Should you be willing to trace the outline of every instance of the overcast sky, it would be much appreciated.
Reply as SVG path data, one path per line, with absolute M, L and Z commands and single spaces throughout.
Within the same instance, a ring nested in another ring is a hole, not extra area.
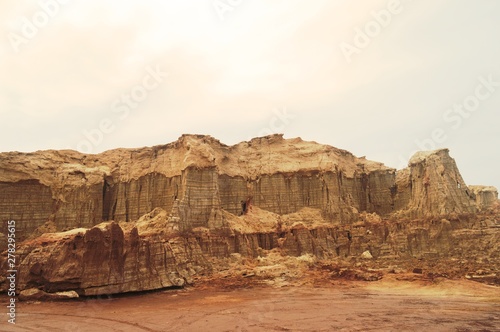
M 403 167 L 415 150 L 447 147 L 457 163 L 467 184 L 500 185 L 499 126 L 500 120 L 500 1 L 496 0 L 384 0 L 330 1 L 264 0 L 149 0 L 145 1 L 103 0 L 49 0 L 33 1 L 5 0 L 0 2 L 1 37 L 0 42 L 0 151 L 33 151 L 43 149 L 69 149 L 97 153 L 111 148 L 149 146 L 171 142 L 184 133 L 209 134 L 229 145 L 273 132 L 284 133 L 286 138 L 300 137 L 341 148 L 396 168 Z

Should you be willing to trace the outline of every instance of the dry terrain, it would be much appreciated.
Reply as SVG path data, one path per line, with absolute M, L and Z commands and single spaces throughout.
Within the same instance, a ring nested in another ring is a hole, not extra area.
M 398 275 L 388 276 L 379 281 L 373 282 L 337 280 L 326 282 L 321 286 L 314 286 L 315 281 L 307 285 L 275 288 L 267 286 L 257 286 L 250 283 L 231 286 L 231 281 L 221 284 L 202 284 L 193 288 L 160 291 L 132 295 L 82 299 L 70 301 L 42 303 L 38 302 L 22 303 L 18 309 L 17 326 L 8 326 L 4 321 L 0 326 L 2 331 L 226 331 L 453 331 L 500 331 L 500 288 L 465 280 L 452 281 L 442 280 L 431 282 L 421 279 L 415 274 L 413 281 L 395 279 Z M 408 280 L 412 275 L 404 275 Z

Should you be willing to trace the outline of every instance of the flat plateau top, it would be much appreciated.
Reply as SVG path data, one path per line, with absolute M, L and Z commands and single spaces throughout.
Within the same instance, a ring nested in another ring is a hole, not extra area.
M 199 135 L 183 135 L 175 142 L 164 145 L 132 149 L 116 149 L 97 154 L 84 154 L 70 150 L 49 150 L 30 153 L 10 152 L 0 154 L 0 182 L 15 182 L 21 180 L 37 179 L 44 184 L 52 186 L 78 186 L 92 184 L 101 182 L 103 177 L 110 176 L 120 181 L 135 179 L 150 173 L 159 173 L 169 177 L 179 175 L 188 167 L 203 168 L 216 168 L 219 174 L 255 179 L 261 175 L 280 173 L 340 171 L 347 177 L 351 177 L 356 173 L 379 171 L 396 171 L 380 163 L 357 157 L 347 151 L 318 143 L 304 141 L 300 138 L 284 139 L 282 135 L 274 135 L 253 139 L 247 142 L 242 142 L 232 146 L 228 146 L 209 136 Z

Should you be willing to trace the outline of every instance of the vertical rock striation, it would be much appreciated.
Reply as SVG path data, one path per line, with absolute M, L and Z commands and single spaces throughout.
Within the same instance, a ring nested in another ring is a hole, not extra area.
M 363 255 L 377 259 L 383 257 L 461 257 L 474 247 L 484 249 L 492 259 L 498 256 L 495 250 L 498 236 L 494 219 L 468 222 L 468 215 L 491 208 L 499 202 L 496 188 L 465 185 L 455 162 L 446 149 L 417 153 L 411 159 L 407 168 L 397 171 L 380 163 L 356 157 L 347 151 L 316 143 L 274 135 L 228 146 L 209 136 L 185 135 L 175 142 L 166 145 L 137 149 L 117 149 L 94 155 L 87 155 L 72 151 L 40 151 L 28 154 L 13 152 L 0 154 L 0 232 L 5 234 L 8 220 L 16 220 L 16 237 L 19 244 L 19 290 L 35 288 L 49 293 L 72 290 L 82 295 L 110 294 L 162 288 L 190 283 L 194 275 L 211 271 L 210 259 L 229 257 L 232 253 L 255 258 L 267 250 L 279 250 L 283 255 L 298 256 L 308 254 L 323 258 L 358 256 Z M 6 236 L 0 233 L 0 248 L 6 248 Z M 6 255 L 2 255 L 0 266 L 6 270 Z M 5 287 L 5 280 L 0 278 L 0 287 Z M 484 233 L 479 227 L 489 227 Z
M 242 202 L 279 214 L 294 213 L 303 208 L 315 208 L 321 210 L 324 217 L 332 223 L 350 223 L 357 220 L 359 212 L 375 213 L 385 217 L 394 214 L 416 217 L 476 212 L 477 206 L 484 208 L 494 203 L 494 190 L 475 195 L 464 183 L 455 163 L 446 150 L 417 153 L 410 161 L 409 167 L 398 172 L 379 163 L 356 157 L 347 151 L 298 139 L 285 139 L 280 135 L 269 136 L 231 146 L 227 146 L 208 136 L 184 135 L 175 143 L 149 148 L 112 150 L 96 155 L 86 155 L 71 151 L 43 151 L 25 154 L 13 152 L 0 154 L 0 219 L 4 228 L 7 220 L 14 219 L 20 224 L 19 237 L 26 238 L 46 222 L 52 222 L 58 230 L 92 226 L 106 220 L 125 221 L 135 220 L 157 207 L 171 212 L 175 205 L 182 228 L 208 227 L 209 217 L 220 208 L 238 216 L 242 211 Z
M 43 235 L 35 240 L 25 242 L 20 248 L 19 255 L 21 263 L 18 269 L 18 286 L 19 290 L 35 288 L 51 293 L 62 291 L 73 290 L 82 295 L 97 295 L 149 290 L 182 285 L 192 282 L 193 275 L 210 268 L 195 239 L 176 238 L 166 239 L 159 234 L 141 237 L 136 227 L 125 230 L 115 222 L 101 224 L 90 229 L 77 229 L 67 232 Z
M 401 214 L 413 217 L 417 217 L 447 215 L 451 213 L 464 214 L 477 212 L 477 208 L 474 195 L 464 182 L 455 162 L 449 155 L 448 149 L 441 149 L 441 150 L 422 152 L 417 152 L 410 160 L 408 169 L 405 169 L 398 172 L 396 178 L 396 205 Z
M 479 210 L 483 211 L 497 204 L 498 200 L 498 191 L 495 187 L 489 186 L 469 186 L 470 189 L 474 194 L 476 198 L 476 204 Z

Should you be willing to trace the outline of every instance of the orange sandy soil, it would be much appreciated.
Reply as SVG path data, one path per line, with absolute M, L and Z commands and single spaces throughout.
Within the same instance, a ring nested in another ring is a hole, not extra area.
M 5 314 L 0 324 L 0 331 L 170 331 L 423 331 L 500 331 L 500 288 L 465 280 L 425 280 L 416 275 L 409 274 L 405 276 L 387 275 L 381 280 L 375 282 L 336 280 L 321 281 L 313 278 L 310 282 L 297 286 L 274 288 L 257 283 L 253 278 L 229 278 L 222 280 L 200 280 L 194 287 L 137 294 L 59 302 L 18 302 L 16 325 L 7 324 Z M 1 302 L 6 304 L 7 298 L 2 294 Z

